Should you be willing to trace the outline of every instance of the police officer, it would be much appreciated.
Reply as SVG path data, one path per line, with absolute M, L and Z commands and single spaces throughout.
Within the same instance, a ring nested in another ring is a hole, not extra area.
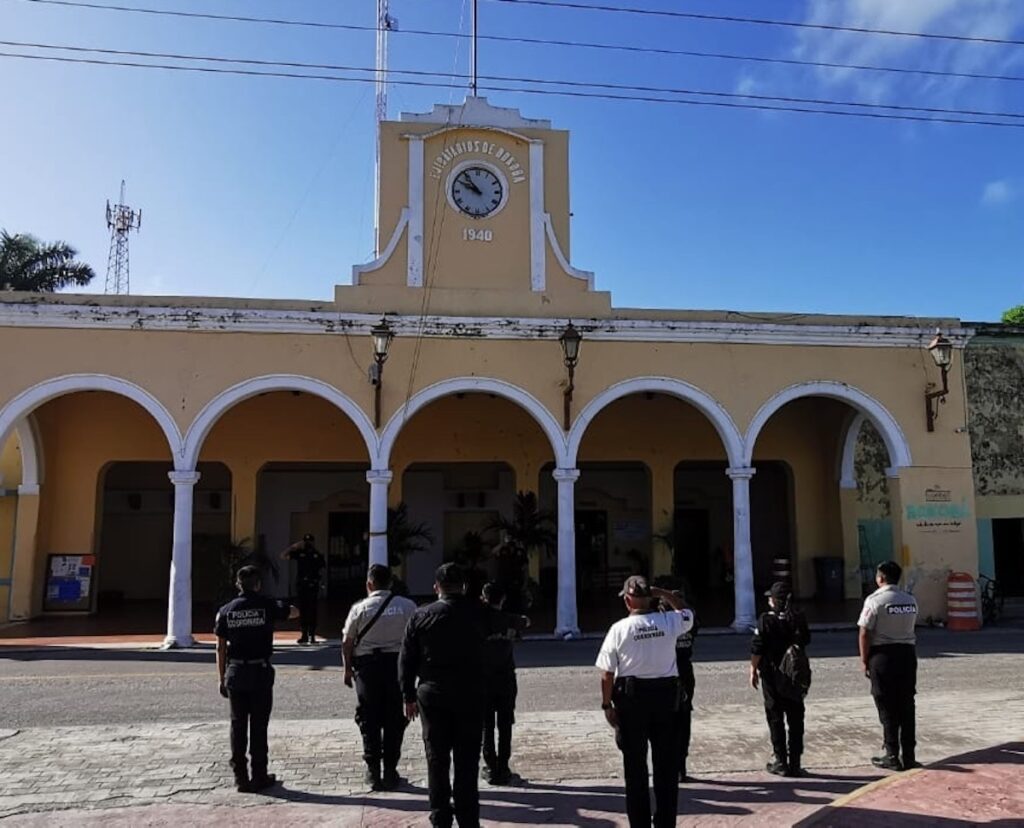
M 918 609 L 914 596 L 897 587 L 903 570 L 895 561 L 879 564 L 876 571 L 876 590 L 866 598 L 858 621 L 860 659 L 865 675 L 871 680 L 871 690 L 883 729 L 884 755 L 873 757 L 871 762 L 877 767 L 893 770 L 901 770 L 919 766 L 916 760 L 915 703 L 917 665 L 915 626 Z
M 428 783 L 432 825 L 450 828 L 455 818 L 461 828 L 477 828 L 479 821 L 478 775 L 483 721 L 482 650 L 481 604 L 466 597 L 466 576 L 457 564 L 447 563 L 436 569 L 434 588 L 439 600 L 417 610 L 406 628 L 399 659 L 399 676 L 408 720 L 421 716 L 428 771 Z M 449 782 L 449 768 L 454 766 L 454 785 Z
M 774 582 L 768 593 L 769 611 L 760 615 L 751 644 L 750 685 L 755 691 L 760 683 L 763 694 L 765 711 L 774 755 L 765 767 L 769 773 L 794 777 L 805 776 L 801 762 L 804 745 L 804 728 L 805 708 L 803 700 L 788 696 L 780 691 L 779 667 L 787 650 L 792 645 L 806 646 L 810 640 L 810 633 L 803 613 L 791 607 L 791 591 L 786 582 Z
M 231 765 L 234 772 L 237 788 L 241 792 L 256 792 L 274 785 L 277 777 L 267 772 L 268 760 L 267 730 L 273 702 L 274 671 L 270 661 L 273 648 L 274 622 L 298 617 L 298 609 L 285 603 L 261 595 L 261 573 L 255 566 L 244 566 L 238 571 L 236 581 L 240 595 L 217 610 L 215 624 L 217 640 L 216 658 L 221 695 L 230 700 L 230 717 Z M 247 741 L 251 758 L 251 778 L 248 770 L 246 753 Z
M 620 593 L 630 615 L 612 625 L 603 642 L 595 665 L 601 670 L 602 708 L 609 724 L 617 730 L 617 742 L 623 754 L 627 814 L 631 828 L 647 828 L 652 824 L 648 780 L 647 752 L 649 744 L 652 756 L 655 809 L 653 824 L 657 827 L 676 825 L 679 776 L 678 708 L 680 699 L 675 647 L 678 637 L 693 627 L 693 615 L 672 592 L 650 586 L 643 576 L 630 576 Z M 668 612 L 656 610 L 655 598 L 673 607 Z
M 281 558 L 293 560 L 297 563 L 296 591 L 300 617 L 301 634 L 297 644 L 317 644 L 316 633 L 321 573 L 325 566 L 324 556 L 314 547 L 314 535 L 306 534 L 301 541 L 290 546 L 282 552 Z
M 529 626 L 530 620 L 525 616 L 504 611 L 506 592 L 499 583 L 489 582 L 482 588 L 483 622 L 485 637 L 483 655 L 484 677 L 484 709 L 483 756 L 488 772 L 487 781 L 493 785 L 508 785 L 512 779 L 509 764 L 511 753 L 511 739 L 517 693 L 514 651 L 514 642 L 519 633 Z M 497 747 L 494 739 L 497 728 Z
M 398 655 L 406 625 L 417 608 L 413 602 L 392 592 L 392 572 L 386 565 L 374 564 L 369 568 L 366 586 L 368 597 L 352 605 L 343 629 L 344 684 L 349 687 L 355 686 L 357 697 L 356 720 L 362 735 L 364 760 L 367 766 L 365 780 L 372 790 L 394 790 L 401 783 L 397 769 L 406 722 L 398 679 Z
M 680 782 L 690 781 L 686 769 L 691 738 L 693 703 L 695 688 L 695 677 L 692 660 L 694 641 L 699 627 L 695 617 L 693 626 L 679 637 L 676 642 L 676 655 L 677 667 L 680 685 L 679 722 L 679 751 L 680 759 L 679 778 Z M 682 591 L 674 591 L 677 597 L 685 603 L 685 598 Z

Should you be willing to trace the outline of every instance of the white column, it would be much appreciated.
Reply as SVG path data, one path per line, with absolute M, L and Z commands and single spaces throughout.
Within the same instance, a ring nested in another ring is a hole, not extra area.
M 756 625 L 756 602 L 754 586 L 753 565 L 750 524 L 750 504 L 749 485 L 755 468 L 727 468 L 727 473 L 733 484 L 735 616 L 731 626 L 735 631 L 748 631 Z
M 369 565 L 375 564 L 388 565 L 388 548 L 387 539 L 388 517 L 388 488 L 394 474 L 389 470 L 372 469 L 365 474 L 370 487 L 369 540 Z
M 580 633 L 577 614 L 575 517 L 574 485 L 580 474 L 579 469 L 556 468 L 553 472 L 553 476 L 557 483 L 557 541 L 558 575 L 557 607 L 555 635 L 565 638 L 578 637 Z
M 410 136 L 408 150 L 408 201 L 409 221 L 407 231 L 407 287 L 423 287 L 424 230 L 424 142 L 422 136 Z
M 172 471 L 168 475 L 174 487 L 174 513 L 169 595 L 167 635 L 164 642 L 164 648 L 190 647 L 194 642 L 192 636 L 192 539 L 194 486 L 200 480 L 200 473 L 193 471 Z

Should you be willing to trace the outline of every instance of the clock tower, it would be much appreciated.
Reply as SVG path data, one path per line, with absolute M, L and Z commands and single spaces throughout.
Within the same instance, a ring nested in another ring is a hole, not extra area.
M 599 317 L 610 315 L 610 294 L 594 291 L 593 274 L 573 267 L 569 262 L 570 221 L 567 131 L 553 129 L 548 121 L 523 118 L 517 110 L 491 106 L 484 98 L 470 97 L 461 105 L 437 105 L 429 114 L 406 114 L 380 125 L 378 259 L 353 268 L 352 285 L 336 288 L 337 303 L 349 311 L 422 313 L 428 304 L 430 314 Z

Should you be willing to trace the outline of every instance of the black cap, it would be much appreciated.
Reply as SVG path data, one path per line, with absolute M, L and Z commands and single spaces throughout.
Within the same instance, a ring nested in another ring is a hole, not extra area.
M 789 585 L 782 581 L 778 581 L 773 583 L 770 589 L 763 594 L 767 597 L 771 597 L 780 602 L 784 601 L 790 596 L 791 592 Z
M 623 587 L 619 594 L 620 597 L 628 596 L 639 598 L 648 598 L 652 596 L 651 588 L 645 576 L 635 575 L 626 579 Z

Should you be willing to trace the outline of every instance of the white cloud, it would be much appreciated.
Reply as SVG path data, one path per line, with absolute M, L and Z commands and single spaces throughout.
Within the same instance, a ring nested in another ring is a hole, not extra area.
M 984 187 L 981 198 L 981 204 L 988 206 L 993 206 L 1005 204 L 1013 200 L 1016 196 L 1016 191 L 1008 180 L 1002 179 L 989 182 Z
M 1024 25 L 1024 3 L 1019 0 L 810 0 L 805 22 L 819 24 L 896 31 L 944 33 L 958 36 L 1016 39 Z M 935 68 L 949 71 L 1000 74 L 1024 63 L 1024 50 L 982 44 L 908 37 L 804 29 L 798 36 L 795 54 L 802 59 L 846 64 L 896 66 L 911 68 Z M 819 81 L 831 90 L 844 89 L 856 92 L 861 99 L 876 102 L 884 100 L 895 92 L 931 92 L 950 101 L 969 81 L 945 77 L 874 72 L 850 69 L 821 69 L 818 74 Z

